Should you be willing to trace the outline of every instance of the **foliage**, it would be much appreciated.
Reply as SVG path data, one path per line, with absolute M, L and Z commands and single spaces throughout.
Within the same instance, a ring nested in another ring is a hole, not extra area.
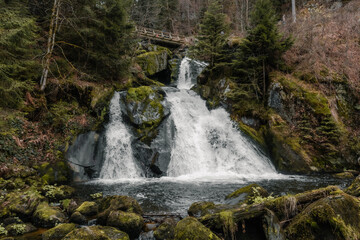
M 11 227 L 15 232 L 17 235 L 22 235 L 26 230 L 26 225 L 24 224 L 15 224 L 11 226 Z
M 240 43 L 236 58 L 233 62 L 235 70 L 235 75 L 239 84 L 252 84 L 256 95 L 264 98 L 270 84 L 269 75 L 270 70 L 279 68 L 282 64 L 282 55 L 291 47 L 293 40 L 290 38 L 283 39 L 283 37 L 278 31 L 276 24 L 277 20 L 275 11 L 270 0 L 258 0 L 255 5 L 255 8 L 251 16 L 251 29 L 249 29 L 247 37 Z
M 222 7 L 218 1 L 219 0 L 212 0 L 204 16 L 200 25 L 200 31 L 197 37 L 197 41 L 192 51 L 192 55 L 200 59 L 208 61 L 211 67 L 220 62 L 224 57 L 224 47 L 226 43 L 228 37 L 229 31 L 229 26 L 226 20 L 226 15 L 222 13 Z
M 8 233 L 8 232 L 5 228 L 5 226 L 4 228 L 2 222 L 0 225 L 0 236 L 3 235 L 7 235 Z
M 263 197 L 260 192 L 260 187 L 254 187 L 252 188 L 253 192 L 253 196 L 250 197 L 250 201 L 254 203 L 255 204 L 259 204 L 264 202 L 265 201 L 273 200 L 274 198 L 271 194 L 268 196 L 267 197 Z

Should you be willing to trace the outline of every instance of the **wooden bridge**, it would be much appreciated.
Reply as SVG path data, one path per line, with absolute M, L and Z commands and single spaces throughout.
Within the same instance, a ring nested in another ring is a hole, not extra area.
M 188 45 L 192 42 L 191 38 L 186 37 L 181 35 L 175 34 L 168 32 L 156 30 L 154 29 L 137 26 L 136 25 L 135 30 L 140 37 L 148 39 L 156 42 L 168 44 L 176 46 L 183 46 Z

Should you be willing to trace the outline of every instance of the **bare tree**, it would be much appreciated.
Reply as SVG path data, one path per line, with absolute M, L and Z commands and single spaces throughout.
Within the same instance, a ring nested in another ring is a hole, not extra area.
M 292 8 L 292 16 L 293 22 L 296 22 L 296 5 L 295 0 L 291 0 Z
M 55 44 L 56 33 L 58 28 L 59 13 L 61 2 L 61 0 L 54 0 L 50 24 L 48 40 L 47 45 L 47 50 L 46 54 L 44 58 L 45 59 L 45 63 L 43 65 L 43 70 L 40 82 L 41 90 L 43 92 L 46 86 L 48 74 L 49 71 L 52 54 Z

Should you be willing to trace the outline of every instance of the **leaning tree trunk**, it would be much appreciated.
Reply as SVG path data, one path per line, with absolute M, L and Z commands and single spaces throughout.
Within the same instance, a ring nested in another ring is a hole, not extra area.
M 292 16 L 293 22 L 296 22 L 296 5 L 295 0 L 291 0 L 292 6 Z
M 41 91 L 45 91 L 44 90 L 46 86 L 48 74 L 49 71 L 52 54 L 54 47 L 55 43 L 56 33 L 58 26 L 59 12 L 61 0 L 54 0 L 50 24 L 48 40 L 47 45 L 47 51 L 45 57 L 45 62 L 43 65 L 43 69 L 41 79 L 40 81 Z

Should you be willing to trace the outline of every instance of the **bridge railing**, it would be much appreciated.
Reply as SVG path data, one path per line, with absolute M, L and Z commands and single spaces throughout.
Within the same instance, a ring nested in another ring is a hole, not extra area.
M 176 34 L 174 34 L 170 32 L 162 31 L 144 27 L 136 26 L 135 29 L 136 32 L 140 35 L 158 39 L 161 39 L 173 42 L 181 43 L 184 44 L 189 43 L 189 39 L 184 36 Z

